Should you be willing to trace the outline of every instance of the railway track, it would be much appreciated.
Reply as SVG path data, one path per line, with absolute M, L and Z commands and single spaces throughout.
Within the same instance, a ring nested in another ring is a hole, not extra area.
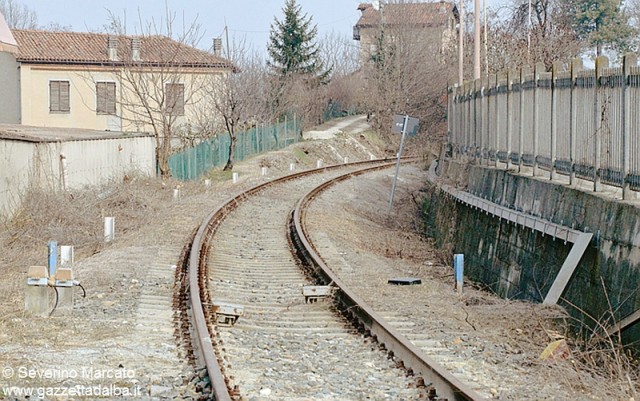
M 377 161 L 337 166 L 291 175 L 253 188 L 231 199 L 210 215 L 194 235 L 193 245 L 185 249 L 183 263 L 176 279 L 184 283 L 176 299 L 180 329 L 177 334 L 193 343 L 193 359 L 206 368 L 212 389 L 203 386 L 205 395 L 217 400 L 273 398 L 283 400 L 330 399 L 386 399 L 477 400 L 482 399 L 404 338 L 343 285 L 329 270 L 307 239 L 301 220 L 305 205 L 322 190 L 334 183 L 371 170 L 392 167 L 393 163 Z M 302 294 L 304 288 L 316 284 L 330 285 L 331 295 L 327 301 L 309 302 Z

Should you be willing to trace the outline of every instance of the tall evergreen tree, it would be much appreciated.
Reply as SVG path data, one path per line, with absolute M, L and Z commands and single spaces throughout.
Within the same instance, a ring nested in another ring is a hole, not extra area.
M 282 79 L 292 75 L 310 75 L 324 81 L 329 71 L 323 71 L 318 45 L 316 41 L 317 31 L 317 26 L 312 24 L 312 18 L 302 13 L 301 7 L 293 0 L 286 0 L 283 10 L 284 18 L 281 22 L 276 18 L 271 26 L 268 47 L 268 52 L 271 59 L 268 64 Z
M 596 47 L 597 56 L 602 55 L 604 49 L 608 48 L 621 53 L 628 51 L 632 44 L 635 34 L 634 30 L 629 23 L 628 16 L 622 11 L 622 0 L 565 0 L 566 14 L 573 22 L 574 29 L 580 37 L 588 41 L 591 45 Z

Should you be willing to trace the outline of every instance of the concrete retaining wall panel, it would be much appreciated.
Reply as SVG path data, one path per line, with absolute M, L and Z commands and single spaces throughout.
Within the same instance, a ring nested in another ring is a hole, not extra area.
M 640 308 L 640 210 L 637 206 L 543 180 L 520 176 L 491 168 L 472 166 L 468 171 L 467 190 L 496 203 L 585 231 L 596 233 L 563 295 L 561 303 L 574 317 L 590 326 L 595 324 L 584 312 L 598 319 L 606 319 L 612 309 L 616 319 L 620 319 Z M 424 212 L 429 235 L 435 238 L 438 246 L 451 252 L 465 254 L 465 271 L 471 279 L 485 284 L 502 296 L 542 302 L 573 244 L 520 227 L 447 199 L 435 190 L 425 203 Z M 453 174 L 452 179 L 459 182 L 466 167 L 452 164 L 446 170 Z M 637 326 L 625 331 L 625 337 L 640 339 L 640 330 Z

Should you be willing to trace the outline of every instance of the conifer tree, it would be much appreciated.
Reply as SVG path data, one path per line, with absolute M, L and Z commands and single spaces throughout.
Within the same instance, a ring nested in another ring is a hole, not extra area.
M 621 53 L 629 50 L 635 35 L 633 27 L 629 23 L 628 16 L 622 11 L 622 0 L 565 0 L 566 8 L 566 13 L 573 22 L 574 30 L 584 39 L 593 46 L 595 46 L 597 55 L 602 55 L 604 49 L 607 48 L 617 51 Z
M 297 4 L 295 0 L 286 0 L 283 10 L 284 17 L 281 21 L 276 18 L 271 26 L 268 47 L 268 52 L 271 59 L 268 64 L 280 78 L 286 78 L 292 75 L 309 75 L 323 81 L 327 76 L 329 72 L 323 70 L 318 45 L 316 41 L 317 31 L 317 26 L 312 24 L 312 18 L 302 13 L 301 6 Z

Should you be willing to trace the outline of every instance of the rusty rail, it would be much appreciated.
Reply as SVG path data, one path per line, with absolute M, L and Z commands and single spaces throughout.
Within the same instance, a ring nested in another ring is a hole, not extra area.
M 316 196 L 329 187 L 354 175 L 358 175 L 378 169 L 383 167 L 378 166 L 337 177 L 313 189 L 300 200 L 292 214 L 289 229 L 292 243 L 296 244 L 298 256 L 307 266 L 308 272 L 317 280 L 326 285 L 332 285 L 336 287 L 336 301 L 340 303 L 345 314 L 353 321 L 357 321 L 370 335 L 387 349 L 389 353 L 400 359 L 407 370 L 423 378 L 437 393 L 429 395 L 435 399 L 442 396 L 451 401 L 478 401 L 486 399 L 455 377 L 442 366 L 424 354 L 421 350 L 384 321 L 381 317 L 356 294 L 347 288 L 337 275 L 331 271 L 308 238 L 304 224 L 305 212 L 308 205 Z
M 212 321 L 210 310 L 204 305 L 210 305 L 207 287 L 207 256 L 208 242 L 216 230 L 220 222 L 246 198 L 257 193 L 270 186 L 324 171 L 342 168 L 346 166 L 354 166 L 384 163 L 385 168 L 390 165 L 388 159 L 376 159 L 374 160 L 364 161 L 333 165 L 290 174 L 255 186 L 230 198 L 206 217 L 195 234 L 189 255 L 187 266 L 191 328 L 191 335 L 193 351 L 198 364 L 205 367 L 212 385 L 212 396 L 214 400 L 223 401 L 231 401 L 233 389 L 230 389 L 214 349 L 215 341 L 208 322 Z M 414 158 L 403 158 L 403 160 L 417 160 Z M 349 173 L 344 179 L 354 173 Z

